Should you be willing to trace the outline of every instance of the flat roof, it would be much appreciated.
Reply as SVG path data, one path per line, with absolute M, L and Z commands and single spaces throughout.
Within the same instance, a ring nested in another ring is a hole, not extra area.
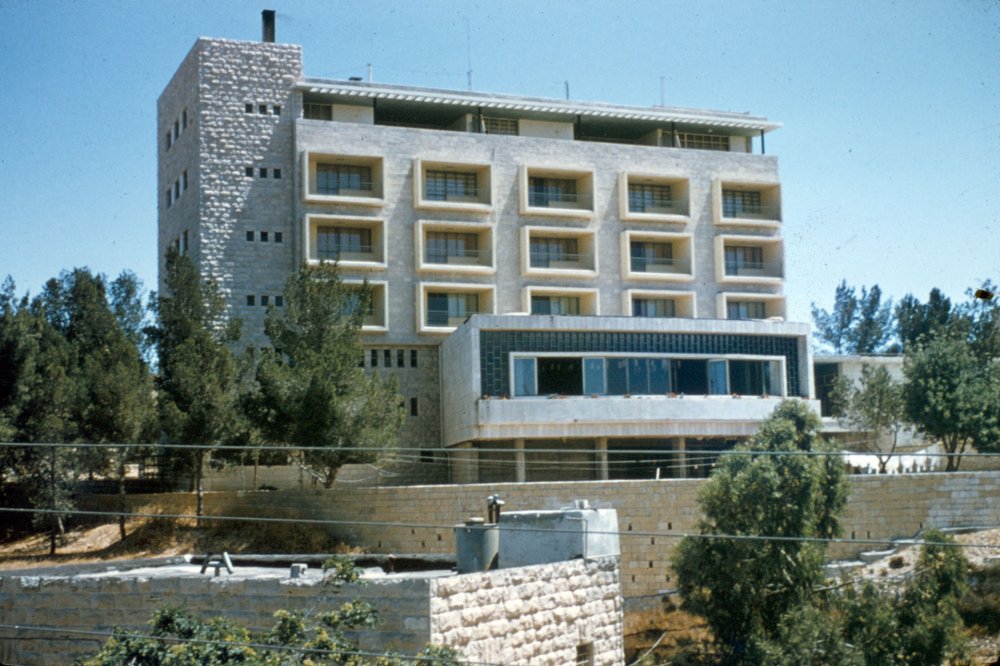
M 306 93 L 331 96 L 345 103 L 361 100 L 387 101 L 455 107 L 493 112 L 497 111 L 524 114 L 534 117 L 571 120 L 577 117 L 592 119 L 657 122 L 665 124 L 674 123 L 686 126 L 692 125 L 746 131 L 767 132 L 783 127 L 780 123 L 747 113 L 660 106 L 648 107 L 629 106 L 600 102 L 554 99 L 468 91 L 462 91 L 365 82 L 304 78 L 298 82 L 296 88 Z

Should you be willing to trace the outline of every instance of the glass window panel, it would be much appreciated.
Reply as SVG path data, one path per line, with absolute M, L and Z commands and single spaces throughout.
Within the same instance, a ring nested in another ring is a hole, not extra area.
M 649 392 L 652 394 L 664 394 L 670 392 L 670 364 L 669 359 L 659 358 L 648 359 L 649 385 Z
M 628 203 L 630 212 L 645 212 L 649 209 L 662 210 L 672 209 L 672 194 L 670 185 L 656 184 L 629 184 L 628 191 Z
M 628 392 L 627 360 L 623 358 L 610 358 L 606 360 L 607 374 L 607 395 L 623 395 Z
M 325 195 L 338 195 L 343 190 L 371 192 L 372 188 L 372 181 L 371 168 L 367 166 L 336 164 L 317 164 L 316 185 L 317 193 Z
M 477 174 L 473 172 L 457 172 L 434 170 L 427 170 L 425 177 L 425 198 L 434 201 L 445 201 L 459 199 L 476 198 L 478 193 L 477 182 Z
M 723 200 L 723 217 L 738 217 L 746 215 L 761 215 L 761 192 L 755 191 L 723 190 L 722 194 Z
M 605 377 L 605 360 L 602 358 L 584 358 L 584 393 L 587 395 L 604 395 L 606 392 Z
M 727 360 L 708 360 L 709 389 L 709 393 L 713 395 L 723 395 L 728 393 Z
M 514 358 L 514 365 L 515 376 L 514 387 L 514 396 L 524 396 L 537 395 L 535 368 L 535 358 Z
M 643 395 L 649 393 L 649 385 L 648 376 L 647 359 L 643 358 L 630 358 L 628 361 L 628 393 L 636 395 Z

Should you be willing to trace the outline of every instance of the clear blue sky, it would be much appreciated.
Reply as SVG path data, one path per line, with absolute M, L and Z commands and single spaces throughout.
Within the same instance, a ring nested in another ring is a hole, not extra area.
M 1000 279 L 1000 2 L 989 0 L 785 2 L 555 1 L 294 1 L 172 0 L 168 2 L 0 0 L 0 275 L 13 274 L 20 291 L 37 292 L 46 279 L 78 265 L 114 276 L 129 267 L 150 287 L 156 286 L 156 98 L 197 36 L 259 40 L 261 8 L 278 10 L 277 40 L 303 45 L 306 76 L 340 78 L 365 75 L 370 62 L 376 81 L 464 89 L 470 53 L 474 89 L 562 98 L 567 80 L 572 98 L 640 105 L 658 105 L 664 76 L 666 105 L 753 112 L 785 124 L 767 137 L 767 152 L 778 156 L 783 184 L 789 318 L 807 320 L 811 301 L 829 308 L 837 282 L 880 286 L 895 300 L 911 291 L 923 300 L 934 285 L 955 299 L 986 278 Z

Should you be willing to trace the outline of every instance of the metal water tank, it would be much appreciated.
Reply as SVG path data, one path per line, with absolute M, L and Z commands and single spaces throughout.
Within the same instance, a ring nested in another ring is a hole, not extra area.
M 495 524 L 488 524 L 480 517 L 468 519 L 465 523 L 455 526 L 456 553 L 458 573 L 469 573 L 486 571 L 497 568 L 499 545 L 499 526 Z
M 617 514 L 614 508 L 593 509 L 586 500 L 576 500 L 573 505 L 558 510 L 505 512 L 500 517 L 500 536 L 499 567 L 506 568 L 563 561 L 578 558 L 592 558 L 620 554 Z

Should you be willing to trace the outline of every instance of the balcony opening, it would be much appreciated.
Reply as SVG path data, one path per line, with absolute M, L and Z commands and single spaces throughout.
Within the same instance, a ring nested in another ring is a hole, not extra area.
M 593 210 L 593 175 L 589 172 L 568 171 L 528 168 L 522 170 L 521 214 L 558 215 L 577 217 L 588 216 Z
M 384 266 L 384 246 L 383 225 L 381 220 L 348 216 L 340 217 L 309 215 L 307 221 L 309 248 L 308 260 L 313 261 L 335 261 L 347 266 L 355 266 L 365 268 L 376 268 Z
M 427 322 L 429 326 L 456 326 L 462 323 L 468 316 L 479 312 L 479 294 L 428 292 L 427 297 Z
M 628 187 L 628 211 L 636 213 L 676 213 L 671 185 L 666 184 L 643 183 L 630 183 Z
M 777 226 L 782 221 L 781 208 L 780 185 L 768 183 L 715 182 L 714 188 L 716 200 L 715 204 L 716 224 L 742 226 Z
M 344 282 L 346 293 L 341 309 L 341 315 L 347 317 L 357 313 L 362 314 L 362 331 L 384 331 L 386 327 L 386 282 L 371 282 L 367 284 L 368 289 L 366 292 L 363 284 L 354 282 Z M 372 350 L 372 367 L 376 365 L 377 356 L 375 350 Z
M 442 162 L 427 162 L 417 159 L 414 164 L 414 194 L 417 208 L 448 209 L 476 212 L 488 212 L 491 201 L 491 178 L 489 165 L 469 164 Z
M 673 245 L 668 242 L 638 241 L 632 241 L 630 250 L 631 268 L 632 272 L 671 272 L 674 266 Z
M 531 296 L 531 314 L 542 315 L 576 315 L 580 314 L 580 297 L 570 296 L 538 295 Z
M 759 301 L 731 301 L 727 303 L 727 319 L 739 320 L 762 319 L 766 319 L 766 303 Z
M 329 201 L 335 202 L 345 200 L 363 205 L 377 205 L 381 202 L 382 192 L 382 162 L 380 158 L 375 158 L 310 154 L 306 153 L 306 171 L 307 175 L 305 199 L 318 202 Z
M 562 207 L 577 208 L 579 200 L 576 181 L 571 179 L 532 177 L 529 181 L 529 205 L 535 207 Z
M 443 201 L 476 202 L 478 198 L 479 189 L 477 173 L 472 172 L 454 172 L 439 170 L 428 170 L 425 175 L 425 184 L 424 197 L 430 201 Z
M 778 283 L 783 279 L 782 239 L 772 237 L 753 239 L 737 236 L 717 236 L 717 261 L 721 261 L 721 267 L 717 268 L 718 278 L 722 280 L 751 282 Z
M 632 316 L 639 317 L 648 317 L 652 318 L 663 317 L 674 317 L 676 312 L 676 304 L 673 299 L 663 298 L 640 298 L 632 299 Z
M 568 395 L 581 395 L 583 391 L 582 372 L 582 359 L 577 358 L 539 357 L 537 361 L 538 392 L 543 395 L 555 394 Z
M 429 231 L 427 235 L 425 245 L 425 262 L 436 264 L 479 264 L 480 257 L 479 242 L 479 235 L 472 233 L 461 233 L 439 232 Z

